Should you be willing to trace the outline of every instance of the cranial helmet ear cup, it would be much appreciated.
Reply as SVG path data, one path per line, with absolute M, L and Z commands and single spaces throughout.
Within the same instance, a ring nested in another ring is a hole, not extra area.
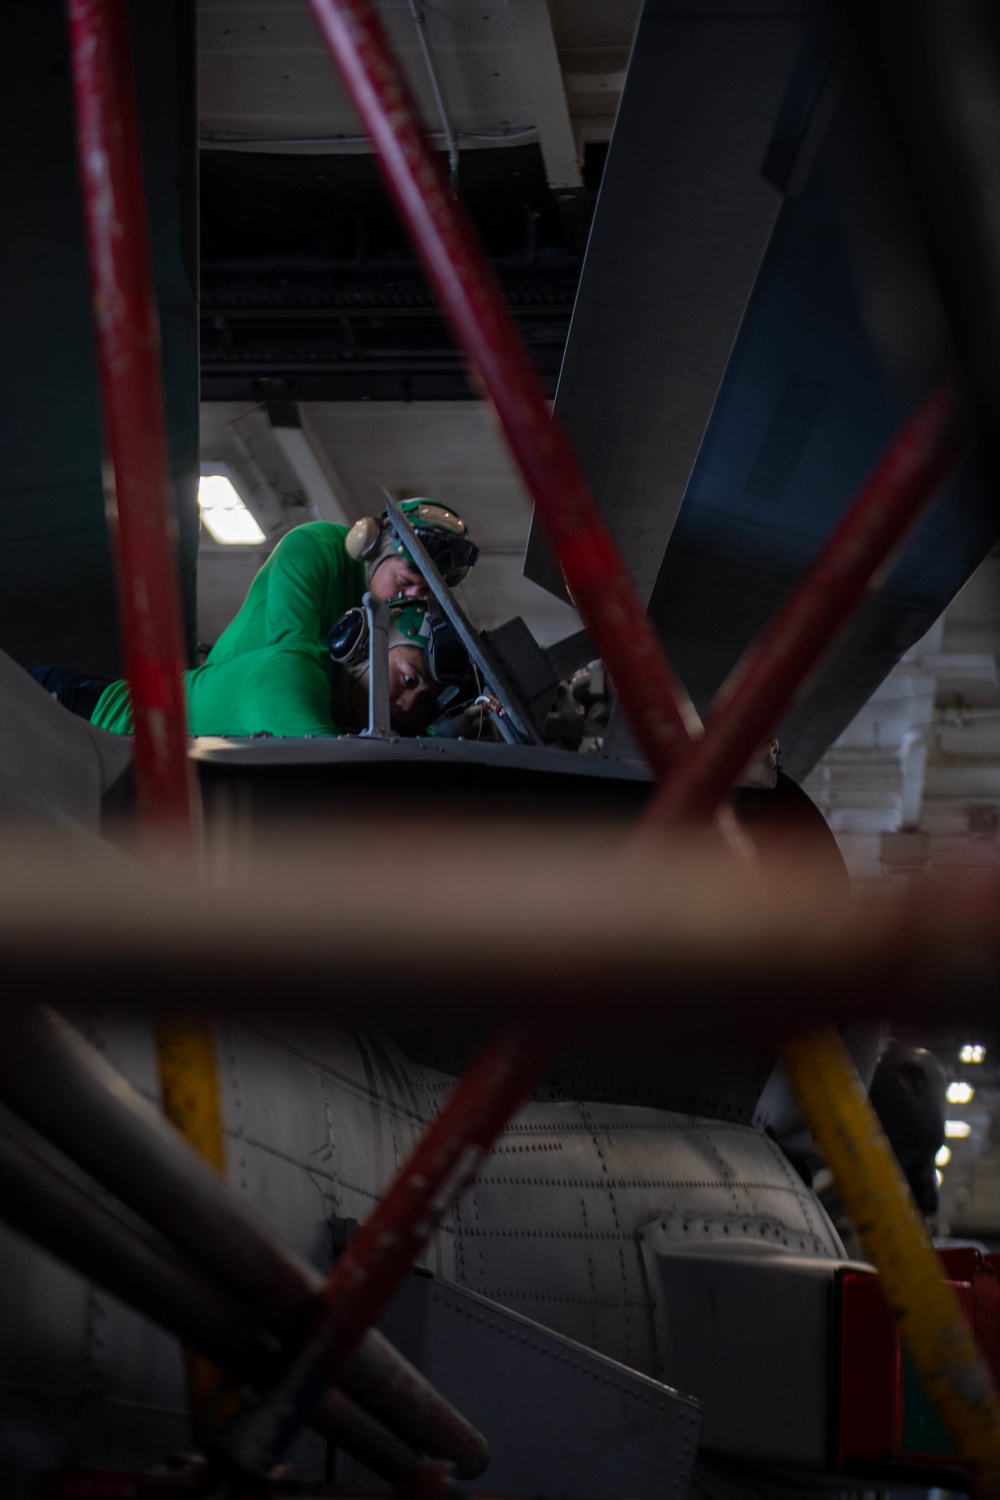
M 360 661 L 367 665 L 367 649 L 369 632 L 367 613 L 364 608 L 354 607 L 348 611 L 335 623 L 328 636 L 328 647 L 333 660 L 345 666 L 351 666 Z
M 378 546 L 382 529 L 378 520 L 373 517 L 364 517 L 355 522 L 348 533 L 345 544 L 348 555 L 353 559 L 360 561 L 370 558 Z

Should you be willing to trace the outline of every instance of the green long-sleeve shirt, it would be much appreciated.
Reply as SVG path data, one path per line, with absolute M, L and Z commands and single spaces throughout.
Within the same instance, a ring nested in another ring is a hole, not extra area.
M 206 665 L 216 665 L 262 647 L 300 643 L 325 647 L 329 630 L 346 611 L 361 602 L 365 587 L 365 565 L 350 558 L 344 546 L 348 528 L 326 522 L 303 523 L 285 535 L 257 574 L 239 612 L 219 638 L 206 659 Z
M 266 731 L 276 736 L 335 736 L 343 732 L 331 714 L 332 668 L 326 645 L 328 632 L 345 611 L 360 603 L 365 589 L 365 565 L 350 558 L 345 548 L 346 527 L 324 522 L 302 524 L 285 535 L 255 577 L 240 610 L 209 653 L 204 665 L 184 674 L 190 734 L 247 736 Z M 110 683 L 96 705 L 90 722 L 116 733 L 132 733 L 132 713 L 127 681 Z
M 340 735 L 344 730 L 334 719 L 335 668 L 324 647 L 300 645 L 263 647 L 218 663 L 209 662 L 184 674 L 189 732 L 195 736 L 249 736 L 260 733 L 291 737 Z M 90 722 L 113 733 L 131 734 L 133 730 L 131 705 L 127 681 L 121 679 L 109 685 L 99 699 Z

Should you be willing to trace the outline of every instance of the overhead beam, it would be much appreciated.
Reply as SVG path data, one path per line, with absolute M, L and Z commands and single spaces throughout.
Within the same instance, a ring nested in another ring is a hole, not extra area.
M 583 178 L 549 11 L 546 0 L 509 0 L 509 7 L 519 45 L 533 105 L 534 118 L 549 185 L 555 193 L 576 192 L 583 188 Z
M 297 402 L 274 403 L 269 410 L 272 433 L 318 519 L 344 525 L 350 524 L 348 513 L 316 450 L 316 438 L 307 426 Z

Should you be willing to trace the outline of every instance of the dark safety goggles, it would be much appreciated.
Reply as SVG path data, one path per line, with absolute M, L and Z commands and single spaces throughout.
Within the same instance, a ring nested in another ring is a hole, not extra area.
M 479 548 L 467 537 L 449 536 L 436 528 L 419 525 L 413 528 L 441 575 L 447 579 L 453 575 L 464 576 L 476 561 L 479 555 Z

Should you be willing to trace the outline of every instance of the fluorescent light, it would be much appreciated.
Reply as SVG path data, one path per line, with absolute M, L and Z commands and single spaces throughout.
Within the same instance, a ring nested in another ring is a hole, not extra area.
M 946 1092 L 947 1102 L 958 1104 L 967 1104 L 973 1099 L 975 1091 L 971 1085 L 963 1081 L 954 1081 L 948 1087 Z
M 211 536 L 219 543 L 233 545 L 259 545 L 267 539 L 228 477 L 220 473 L 202 475 L 199 486 L 198 499 L 203 523 Z
M 947 1138 L 956 1139 L 963 1139 L 968 1137 L 971 1133 L 971 1126 L 967 1121 L 957 1120 L 945 1120 L 945 1134 Z
M 943 1182 L 943 1173 L 939 1170 L 935 1170 L 935 1176 L 936 1184 L 939 1188 Z
M 986 1051 L 985 1046 L 978 1044 L 964 1044 L 959 1051 L 959 1059 L 962 1063 L 971 1064 L 981 1064 L 984 1060 Z
M 942 1145 L 937 1152 L 935 1156 L 935 1164 L 940 1168 L 947 1166 L 951 1159 L 952 1153 L 950 1149 L 947 1145 Z

